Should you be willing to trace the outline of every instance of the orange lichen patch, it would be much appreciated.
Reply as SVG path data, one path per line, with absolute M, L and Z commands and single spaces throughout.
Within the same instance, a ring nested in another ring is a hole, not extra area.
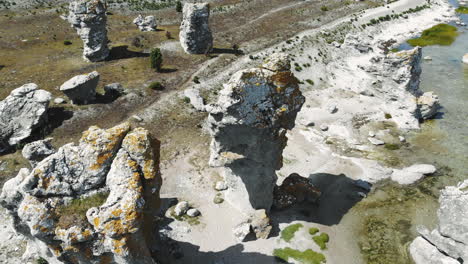
M 116 209 L 111 212 L 112 214 L 113 215 L 117 217 L 121 215 L 123 211 L 121 210 L 123 209 L 118 208 L 120 209 Z
M 273 83 L 277 86 L 282 86 L 295 85 L 299 83 L 298 79 L 292 73 L 288 71 L 284 72 L 278 72 L 274 74 L 270 77 Z
M 97 217 L 93 219 L 93 223 L 95 227 L 98 227 L 100 223 L 100 219 L 101 218 Z
M 85 238 L 90 237 L 92 234 L 90 230 L 88 229 L 87 229 L 83 231 L 82 234 Z
M 116 240 L 112 240 L 113 250 L 113 252 L 119 255 L 123 256 L 126 250 L 127 239 L 128 238 L 124 237 L 119 240 L 115 239 Z
M 153 179 L 156 177 L 156 172 L 153 160 L 148 160 L 148 159 L 144 161 L 143 170 L 143 175 L 146 180 Z
M 108 152 L 106 153 L 102 153 L 98 155 L 96 159 L 96 163 L 95 163 L 88 168 L 91 170 L 96 170 L 102 167 L 104 163 L 108 161 L 111 157 L 112 155 L 113 154 Z

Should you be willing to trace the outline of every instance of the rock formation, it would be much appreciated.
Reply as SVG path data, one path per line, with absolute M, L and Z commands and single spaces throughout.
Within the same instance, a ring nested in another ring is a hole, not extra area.
M 22 154 L 24 158 L 28 160 L 33 168 L 41 161 L 52 154 L 56 152 L 56 151 L 50 142 L 52 138 L 48 138 L 46 139 L 37 141 L 29 143 L 24 146 L 22 150 Z
M 468 262 L 468 194 L 468 179 L 455 186 L 450 186 L 441 191 L 439 199 L 440 207 L 438 211 L 439 226 L 435 229 L 430 231 L 423 227 L 418 228 L 420 236 L 413 241 L 410 246 L 410 253 L 416 264 L 433 264 L 437 263 L 458 264 Z
M 52 98 L 51 94 L 44 90 L 39 90 L 37 85 L 33 83 L 30 83 L 13 90 L 10 95 L 0 102 L 0 153 L 9 149 L 13 146 L 23 141 L 32 135 L 35 130 L 44 125 L 47 119 L 47 112 L 49 103 Z
M 107 32 L 106 26 L 107 20 L 106 12 L 107 6 L 106 2 L 102 0 L 77 0 L 71 2 L 69 6 L 69 14 L 67 18 L 68 22 L 71 23 L 72 27 L 76 29 L 78 34 L 83 41 L 84 45 L 83 56 L 84 59 L 91 62 L 101 61 L 107 58 L 109 54 Z
M 128 122 L 106 130 L 93 126 L 83 133 L 78 145 L 72 143 L 64 145 L 55 153 L 40 161 L 32 171 L 23 168 L 16 177 L 5 183 L 0 198 L 0 204 L 7 209 L 14 219 L 14 228 L 39 246 L 47 259 L 69 263 L 155 263 L 151 257 L 151 248 L 154 244 L 155 215 L 159 206 L 159 191 L 161 184 L 157 161 L 157 152 L 153 154 L 153 143 L 148 132 L 142 128 L 130 129 Z
M 143 17 L 142 15 L 138 15 L 138 17 L 133 20 L 133 23 L 138 27 L 140 31 L 156 31 L 157 24 L 154 16 L 149 16 Z
M 274 201 L 273 206 L 278 209 L 284 209 L 293 205 L 297 203 L 306 202 L 316 202 L 321 195 L 321 191 L 314 186 L 308 179 L 303 177 L 296 173 L 293 173 L 286 178 L 283 182 L 281 186 L 275 186 L 274 193 Z
M 229 188 L 226 192 L 226 199 L 241 211 L 249 213 L 256 209 L 265 209 L 269 211 L 273 202 L 273 190 L 277 178 L 275 171 L 282 167 L 282 152 L 287 143 L 286 131 L 293 128 L 295 124 L 295 119 L 305 100 L 300 91 L 296 77 L 290 72 L 290 62 L 286 54 L 278 53 L 269 57 L 262 67 L 239 71 L 230 80 L 224 87 L 216 104 L 207 106 L 209 127 L 212 138 L 210 162 L 210 166 L 223 166 L 224 177 Z
M 73 103 L 78 104 L 87 104 L 95 99 L 96 92 L 96 88 L 99 81 L 100 76 L 98 72 L 94 71 L 88 74 L 79 75 L 72 78 L 61 85 L 60 90 L 65 93 L 65 94 Z
M 425 92 L 424 94 L 417 98 L 417 104 L 419 111 L 419 118 L 424 120 L 429 119 L 435 116 L 441 107 L 440 105 L 438 96 L 436 95 L 432 92 Z
M 181 45 L 186 53 L 193 54 L 204 54 L 210 52 L 213 46 L 213 39 L 209 24 L 210 8 L 208 3 L 185 3 L 183 10 L 183 20 L 181 24 L 179 36 Z

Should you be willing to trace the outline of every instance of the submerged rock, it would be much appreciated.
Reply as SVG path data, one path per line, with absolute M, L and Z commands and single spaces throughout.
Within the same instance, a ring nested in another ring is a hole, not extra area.
M 161 182 L 149 132 L 142 128 L 131 130 L 128 123 L 104 130 L 94 126 L 84 133 L 78 145 L 67 144 L 43 160 L 30 172 L 23 168 L 16 177 L 6 182 L 0 195 L 0 204 L 7 209 L 14 219 L 14 228 L 46 252 L 49 261 L 69 263 L 154 263 L 150 251 L 155 242 L 154 231 L 155 215 L 159 206 L 159 191 Z
M 185 52 L 191 54 L 204 54 L 210 52 L 213 46 L 213 39 L 209 24 L 210 8 L 208 3 L 185 3 L 183 9 L 183 20 L 181 24 L 179 36 L 181 45 Z
M 133 23 L 138 27 L 140 31 L 156 31 L 157 24 L 154 16 L 148 16 L 144 17 L 140 14 L 138 17 L 133 20 Z
M 301 108 L 305 100 L 299 89 L 298 81 L 291 72 L 289 62 L 285 54 L 273 54 L 261 68 L 256 68 L 240 71 L 234 74 L 231 79 L 224 87 L 216 104 L 207 106 L 209 114 L 208 120 L 210 133 L 212 137 L 211 148 L 210 165 L 220 167 L 224 166 L 223 171 L 225 180 L 229 188 L 226 192 L 226 199 L 241 211 L 248 213 L 256 209 L 264 209 L 269 210 L 273 202 L 273 190 L 277 178 L 275 171 L 282 167 L 282 152 L 287 143 L 286 131 L 294 127 L 296 115 Z
M 47 111 L 52 97 L 50 93 L 44 90 L 39 90 L 37 85 L 33 83 L 29 83 L 15 89 L 2 101 L 0 101 L 0 153 L 8 150 L 12 147 L 22 142 L 26 139 L 30 137 L 35 130 L 46 124 L 47 118 Z
M 94 100 L 96 95 L 96 88 L 99 81 L 100 76 L 98 72 L 94 71 L 92 73 L 86 74 L 76 76 L 65 82 L 60 88 L 60 89 L 73 103 L 78 104 L 86 104 Z
M 106 26 L 107 22 L 106 10 L 107 6 L 106 2 L 102 0 L 78 0 L 70 2 L 69 6 L 69 14 L 67 18 L 68 22 L 75 28 L 78 34 L 83 41 L 84 45 L 83 54 L 83 59 L 93 62 L 105 60 L 109 55 L 107 32 Z
M 410 247 L 410 252 L 416 264 L 437 263 L 450 263 L 459 264 L 468 261 L 468 218 L 466 217 L 468 214 L 468 179 L 455 186 L 449 186 L 442 190 L 440 194 L 439 201 L 440 206 L 437 213 L 439 221 L 439 225 L 435 230 L 430 231 L 425 228 L 417 228 L 421 236 L 416 238 L 412 243 Z

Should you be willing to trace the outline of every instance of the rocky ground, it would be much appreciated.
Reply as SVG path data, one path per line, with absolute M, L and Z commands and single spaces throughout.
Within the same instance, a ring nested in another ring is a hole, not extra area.
M 186 55 L 178 43 L 178 25 L 182 16 L 172 8 L 142 13 L 156 15 L 159 31 L 141 33 L 131 22 L 138 12 L 115 9 L 108 17 L 111 60 L 92 64 L 81 60 L 81 42 L 71 27 L 52 9 L 1 11 L 0 23 L 9 26 L 1 27 L 0 54 L 2 58 L 0 72 L 0 98 L 6 97 L 12 89 L 32 81 L 55 96 L 63 96 L 57 88 L 64 82 L 75 75 L 97 70 L 101 76 L 96 103 L 88 106 L 78 106 L 70 104 L 52 104 L 49 110 L 53 116 L 48 136 L 53 137 L 52 144 L 57 147 L 78 139 L 89 126 L 111 127 L 125 120 L 147 129 L 161 141 L 162 213 L 183 199 L 202 213 L 195 221 L 175 218 L 167 212 L 160 231 L 164 244 L 159 257 L 163 263 L 275 263 L 280 260 L 271 257 L 274 249 L 291 248 L 302 251 L 309 249 L 322 253 L 329 263 L 364 263 L 358 244 L 352 244 L 357 231 L 339 224 L 345 213 L 363 198 L 370 189 L 357 183 L 358 179 L 373 183 L 389 177 L 396 181 L 407 165 L 391 147 L 405 148 L 405 129 L 418 127 L 418 118 L 407 109 L 419 109 L 414 101 L 421 95 L 408 92 L 412 88 L 411 74 L 400 77 L 398 90 L 390 92 L 380 91 L 393 76 L 382 76 L 387 56 L 403 56 L 403 65 L 392 65 L 389 70 L 411 72 L 418 64 L 405 64 L 421 54 L 387 55 L 391 49 L 423 29 L 451 18 L 452 13 L 444 1 L 437 1 L 428 9 L 408 15 L 409 19 L 401 19 L 361 29 L 372 18 L 424 4 L 425 1 L 398 1 L 390 8 L 358 12 L 364 9 L 377 6 L 379 2 L 305 1 L 248 1 L 224 0 L 213 2 L 210 24 L 214 39 L 214 52 L 208 55 Z M 310 179 L 323 192 L 320 205 L 271 213 L 273 230 L 270 238 L 239 243 L 231 232 L 239 223 L 239 213 L 228 202 L 214 203 L 215 198 L 224 197 L 225 192 L 214 189 L 214 184 L 222 179 L 219 169 L 208 167 L 210 138 L 205 127 L 206 113 L 192 108 L 197 96 L 187 100 L 186 88 L 198 90 L 206 103 L 214 103 L 222 86 L 234 72 L 259 65 L 269 54 L 280 51 L 291 54 L 293 71 L 301 82 L 300 88 L 306 99 L 303 109 L 298 115 L 295 129 L 287 133 L 288 143 L 283 156 L 283 167 L 278 173 L 280 183 L 291 173 L 297 173 Z M 20 168 L 29 166 L 18 151 L 0 157 L 0 182 L 13 177 Z M 19 259 L 24 249 L 24 241 L 2 226 L 1 232 L 16 238 L 2 245 L 10 263 L 23 262 Z M 147 51 L 154 46 L 160 47 L 164 56 L 163 72 L 158 74 L 148 67 Z M 130 93 L 111 102 L 102 97 L 104 84 L 120 82 Z M 329 236 L 328 250 L 321 250 L 309 234 L 309 228 L 316 228 Z M 303 225 L 289 242 L 282 238 L 284 229 L 296 223 Z M 164 83 L 164 91 L 151 90 L 146 87 L 153 81 Z M 419 170 L 411 174 L 416 180 L 428 173 Z M 236 54 L 233 44 L 239 45 L 244 55 Z M 392 97 L 397 98 L 398 104 L 388 104 Z M 391 39 L 389 46 L 378 48 Z M 166 32 L 170 32 L 172 39 L 168 39 Z M 72 45 L 63 45 L 67 39 Z

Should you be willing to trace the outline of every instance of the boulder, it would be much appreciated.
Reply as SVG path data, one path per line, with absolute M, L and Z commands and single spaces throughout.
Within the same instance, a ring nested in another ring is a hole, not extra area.
M 268 58 L 263 67 L 244 70 L 235 73 L 220 93 L 217 103 L 207 106 L 209 130 L 212 137 L 210 149 L 211 153 L 209 162 L 211 166 L 220 167 L 229 188 L 226 192 L 226 200 L 243 212 L 250 212 L 256 209 L 264 209 L 269 210 L 273 202 L 273 190 L 277 177 L 275 171 L 282 167 L 282 152 L 287 143 L 286 131 L 293 128 L 295 124 L 295 119 L 305 100 L 300 91 L 297 78 L 289 70 L 289 61 L 286 54 L 276 54 Z
M 177 216 L 181 216 L 185 214 L 187 214 L 186 213 L 190 207 L 188 202 L 184 201 L 180 201 L 175 207 L 174 210 L 174 214 Z
M 275 186 L 274 193 L 274 199 L 273 206 L 278 209 L 284 209 L 293 205 L 297 203 L 308 202 L 314 203 L 318 200 L 321 194 L 320 190 L 315 187 L 308 179 L 303 177 L 296 173 L 293 173 L 286 178 L 283 182 L 281 186 Z
M 188 210 L 187 210 L 186 214 L 191 217 L 195 217 L 200 215 L 200 211 L 198 209 L 192 208 Z
M 0 195 L 0 204 L 8 210 L 15 220 L 13 224 L 16 230 L 49 254 L 43 256 L 51 263 L 135 263 L 151 264 L 155 263 L 151 256 L 152 247 L 156 241 L 153 229 L 159 204 L 159 191 L 161 183 L 156 156 L 153 150 L 152 140 L 148 132 L 142 128 L 131 129 L 128 122 L 106 130 L 96 127 L 92 127 L 84 133 L 78 145 L 71 143 L 63 146 L 55 153 L 42 160 L 32 170 L 22 169 L 16 177 L 6 182 Z
M 410 248 L 410 252 L 416 264 L 435 263 L 450 263 L 459 264 L 468 261 L 468 220 L 466 216 L 468 215 L 468 179 L 455 186 L 448 186 L 440 192 L 439 202 L 440 206 L 437 212 L 439 223 L 438 227 L 434 230 L 430 231 L 422 227 L 417 228 L 420 236 L 413 241 Z
M 65 82 L 60 88 L 60 89 L 73 103 L 78 104 L 86 104 L 94 100 L 96 95 L 96 88 L 99 81 L 100 76 L 98 72 L 94 71 L 88 74 L 78 75 Z
M 429 119 L 435 116 L 438 111 L 441 107 L 440 105 L 438 96 L 436 95 L 432 92 L 425 92 L 424 94 L 419 97 L 418 96 L 417 103 L 420 115 L 419 118 L 424 120 Z
M 52 97 L 50 93 L 44 90 L 40 90 L 37 85 L 33 83 L 29 83 L 15 89 L 2 101 L 0 101 L 0 153 L 8 150 L 12 147 L 22 142 L 33 134 L 33 132 L 46 124 L 47 120 L 47 111 Z
M 55 153 L 56 152 L 55 148 L 51 145 L 51 142 L 52 138 L 48 138 L 46 139 L 37 141 L 26 144 L 23 149 L 22 152 L 23 157 L 28 160 L 33 168 L 41 161 L 47 157 Z
M 133 20 L 133 23 L 137 26 L 140 31 L 156 31 L 157 24 L 154 16 L 148 16 L 144 17 L 140 14 L 138 17 Z
M 436 172 L 436 168 L 432 165 L 428 164 L 416 164 L 409 167 L 402 169 L 394 169 L 391 175 L 391 179 L 396 182 L 400 184 L 411 184 L 423 178 L 424 176 L 432 174 Z
M 213 39 L 209 24 L 210 8 L 208 3 L 185 3 L 183 9 L 183 19 L 180 28 L 179 36 L 181 45 L 185 52 L 191 54 L 205 54 L 211 51 L 213 46 Z
M 127 94 L 127 90 L 119 83 L 112 83 L 104 86 L 105 96 L 110 97 L 116 97 Z
M 69 3 L 69 13 L 67 19 L 73 28 L 75 28 L 78 34 L 83 41 L 84 45 L 83 54 L 83 58 L 88 61 L 93 62 L 105 60 L 109 56 L 110 52 L 108 47 L 107 28 L 106 30 L 107 18 L 106 14 L 107 6 L 106 0 L 76 0 Z

